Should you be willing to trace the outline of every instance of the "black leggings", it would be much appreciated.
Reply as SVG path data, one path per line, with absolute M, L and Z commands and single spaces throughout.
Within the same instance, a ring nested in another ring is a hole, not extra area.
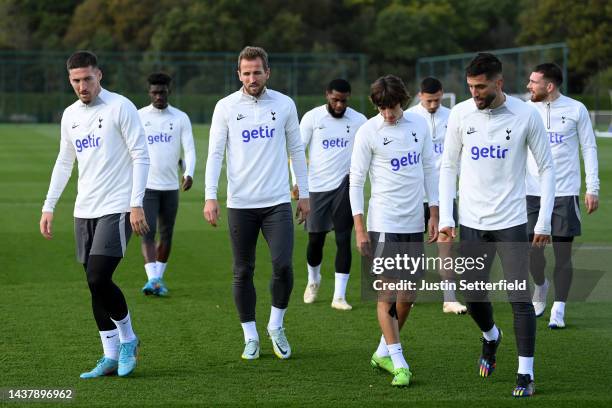
M 336 231 L 335 234 L 336 244 L 337 248 L 335 260 L 335 268 L 336 272 L 346 274 L 350 273 L 352 259 L 351 242 L 352 228 L 345 231 Z M 307 263 L 311 266 L 317 266 L 321 264 L 323 255 L 323 249 L 327 232 L 318 232 L 314 233 L 310 232 L 307 247 Z
M 117 329 L 111 318 L 119 321 L 127 316 L 128 310 L 125 299 L 120 289 L 116 286 L 112 280 L 112 276 L 121 259 L 120 257 L 113 257 L 98 255 L 90 255 L 86 264 L 83 265 L 85 269 L 88 283 L 92 298 L 92 304 L 93 312 L 99 331 L 105 331 Z
M 553 277 L 555 292 L 555 301 L 565 302 L 567 300 L 573 276 L 573 268 L 571 256 L 572 254 L 572 244 L 575 237 L 568 237 L 552 236 L 555 263 Z M 545 281 L 545 275 L 546 259 L 544 253 L 544 248 L 532 248 L 530 250 L 530 271 L 535 283 L 541 286 Z M 534 238 L 530 235 L 530 241 Z
M 270 289 L 272 297 L 272 306 L 281 309 L 287 308 L 293 286 L 293 270 L 292 263 L 294 230 L 292 216 L 292 209 L 289 202 L 271 207 L 248 209 L 238 209 L 228 208 L 228 222 L 233 255 L 233 290 L 234 300 L 239 313 L 240 321 L 245 322 L 255 321 L 256 293 L 253 281 L 255 265 L 257 240 L 260 230 L 269 247 L 272 264 L 272 275 L 270 283 Z

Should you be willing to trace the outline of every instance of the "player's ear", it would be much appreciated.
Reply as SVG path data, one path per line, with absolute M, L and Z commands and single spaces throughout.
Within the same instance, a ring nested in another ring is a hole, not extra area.
M 102 72 L 100 68 L 96 68 L 96 76 L 99 82 L 100 80 L 101 82 L 102 76 L 103 78 Z

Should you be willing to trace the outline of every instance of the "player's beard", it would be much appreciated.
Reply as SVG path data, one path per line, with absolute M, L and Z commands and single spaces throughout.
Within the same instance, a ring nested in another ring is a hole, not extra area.
M 547 97 L 548 95 L 544 93 L 542 93 L 532 92 L 530 98 L 531 102 L 539 102 L 544 101 Z
M 493 94 L 488 94 L 481 103 L 480 105 L 479 102 L 476 98 L 474 98 L 478 109 L 481 110 L 489 108 L 490 106 L 497 96 L 496 93 L 491 93 Z
M 254 87 L 248 86 L 245 87 L 247 93 L 252 96 L 255 97 L 259 97 L 263 91 L 264 87 L 265 87 L 265 83 L 261 85 L 258 84 L 255 86 Z
M 330 104 L 328 102 L 327 107 L 327 109 L 331 116 L 335 118 L 341 118 L 343 117 L 345 112 L 346 112 L 346 106 L 340 113 L 336 113 Z

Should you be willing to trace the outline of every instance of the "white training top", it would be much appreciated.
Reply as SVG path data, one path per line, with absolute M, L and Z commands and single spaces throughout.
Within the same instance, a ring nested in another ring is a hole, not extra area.
M 209 147 L 205 181 L 205 199 L 217 199 L 218 181 L 221 170 L 224 153 L 227 148 L 227 176 L 228 180 L 227 201 L 227 208 L 262 208 L 290 202 L 290 190 L 287 151 L 288 150 L 295 169 L 300 198 L 308 198 L 309 195 L 304 147 L 301 141 L 296 106 L 288 96 L 266 88 L 258 98 L 245 94 L 241 89 L 222 99 L 216 104 L 210 129 Z
M 78 100 L 65 109 L 61 121 L 61 135 L 60 150 L 54 167 L 48 192 L 43 208 L 43 212 L 52 212 L 70 177 L 75 157 L 78 163 L 78 191 L 73 215 L 78 218 L 98 218 L 105 215 L 130 211 L 130 207 L 142 207 L 149 165 L 149 158 L 142 126 L 135 106 L 126 98 L 118 94 L 102 89 L 97 98 L 89 104 L 85 104 Z
M 368 120 L 357 132 L 351 160 L 350 175 L 350 198 L 353 215 L 364 214 L 364 205 L 363 190 L 367 174 L 369 174 L 371 189 L 367 218 L 367 231 L 394 233 L 416 233 L 424 231 L 422 193 L 424 184 L 431 207 L 438 204 L 438 180 L 435 170 L 432 143 L 426 121 L 418 115 L 405 111 L 403 116 L 394 124 L 386 123 L 380 114 Z
M 440 105 L 434 114 L 431 113 L 419 103 L 418 104 L 408 109 L 407 111 L 420 115 L 426 120 L 432 137 L 433 151 L 435 163 L 435 168 L 438 178 L 441 164 L 448 119 L 450 113 L 450 109 Z M 426 197 L 424 202 L 427 202 Z
M 172 106 L 168 105 L 166 109 L 160 110 L 151 105 L 140 108 L 138 112 L 145 131 L 146 139 L 151 163 L 147 183 L 147 188 L 157 190 L 179 190 L 178 170 L 178 162 L 180 158 L 181 146 L 183 150 L 185 167 L 184 176 L 193 177 L 196 161 L 196 157 L 191 123 L 188 116 L 180 110 Z
M 545 137 L 544 127 L 535 109 L 519 99 L 506 95 L 506 101 L 498 108 L 479 110 L 472 98 L 458 104 L 452 108 L 449 119 L 440 174 L 440 228 L 455 226 L 452 214 L 453 208 L 453 197 L 456 190 L 457 165 L 460 161 L 459 200 L 459 223 L 468 227 L 481 230 L 499 230 L 527 223 L 525 183 L 526 163 L 528 148 L 532 151 L 538 166 L 543 188 L 541 206 L 535 230 L 536 234 L 551 234 L 551 217 L 554 201 L 554 165 L 549 145 Z
M 349 173 L 351 156 L 354 142 L 354 137 L 358 128 L 368 120 L 364 115 L 348 107 L 341 118 L 334 118 L 328 111 L 327 104 L 315 108 L 304 114 L 300 123 L 301 139 L 305 147 L 308 147 L 308 183 L 310 192 L 322 192 L 334 190 L 340 185 L 345 176 Z
M 582 152 L 585 170 L 586 193 L 597 195 L 599 191 L 598 165 L 596 141 L 588 112 L 584 105 L 580 102 L 561 94 L 557 99 L 551 102 L 527 102 L 536 108 L 543 121 L 555 164 L 556 185 L 555 196 L 576 196 L 580 194 L 581 181 L 579 153 L 579 145 Z M 527 195 L 540 196 L 539 178 L 536 165 L 532 155 L 528 158 L 527 189 Z

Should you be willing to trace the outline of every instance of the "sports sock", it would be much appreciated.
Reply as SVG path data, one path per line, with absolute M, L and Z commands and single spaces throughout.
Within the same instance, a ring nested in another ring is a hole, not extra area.
M 518 359 L 519 364 L 518 369 L 518 374 L 529 374 L 532 380 L 534 379 L 534 374 L 533 367 L 534 357 L 525 357 L 519 356 Z
M 157 278 L 162 279 L 164 275 L 164 273 L 166 269 L 167 263 L 156 261 L 157 273 Z
M 558 316 L 562 318 L 564 317 L 565 306 L 565 302 L 557 301 L 556 300 L 553 304 L 551 311 L 551 316 Z
M 409 368 L 408 364 L 403 356 L 401 343 L 397 343 L 395 344 L 391 344 L 387 346 L 391 358 L 395 369 L 400 368 Z
M 443 292 L 443 296 L 444 302 L 455 302 L 457 301 L 456 297 L 455 292 L 454 290 L 444 290 Z
M 99 331 L 101 339 L 104 352 L 104 356 L 109 359 L 118 360 L 120 343 L 119 334 L 118 329 L 103 331 Z
M 152 263 L 147 263 L 144 265 L 148 280 L 149 280 L 153 279 L 157 277 L 157 267 L 155 262 L 150 262 Z
M 379 357 L 388 357 L 390 354 L 383 335 L 381 335 L 380 341 L 378 347 L 376 351 L 376 355 Z
M 118 321 L 111 319 L 115 324 L 119 332 L 119 339 L 121 343 L 125 343 L 130 342 L 136 339 L 136 335 L 133 331 L 129 311 L 126 316 L 122 319 Z
M 258 333 L 256 327 L 256 322 L 254 321 L 249 321 L 251 322 L 247 322 L 241 323 L 241 324 L 243 331 L 245 341 L 245 345 L 249 340 L 254 340 L 259 341 L 259 338 Z
M 498 339 L 499 335 L 499 331 L 495 324 L 494 324 L 492 328 L 488 331 L 487 332 L 483 332 L 483 337 L 488 341 L 493 341 Z
M 308 264 L 307 263 L 308 275 L 308 284 L 312 284 L 313 283 L 319 284 L 321 279 L 320 271 L 321 265 L 316 266 L 312 266 Z
M 287 309 L 280 309 L 273 306 L 271 306 L 270 318 L 269 321 L 268 326 L 268 330 L 275 330 L 283 327 L 283 323 L 284 315 Z
M 349 274 L 335 272 L 335 288 L 334 292 L 333 299 L 345 299 L 346 295 L 346 289 L 349 277 Z
M 544 282 L 541 286 L 536 284 L 534 286 L 534 291 L 533 300 L 537 302 L 546 302 L 546 295 L 548 290 L 549 284 L 549 282 L 546 278 Z

